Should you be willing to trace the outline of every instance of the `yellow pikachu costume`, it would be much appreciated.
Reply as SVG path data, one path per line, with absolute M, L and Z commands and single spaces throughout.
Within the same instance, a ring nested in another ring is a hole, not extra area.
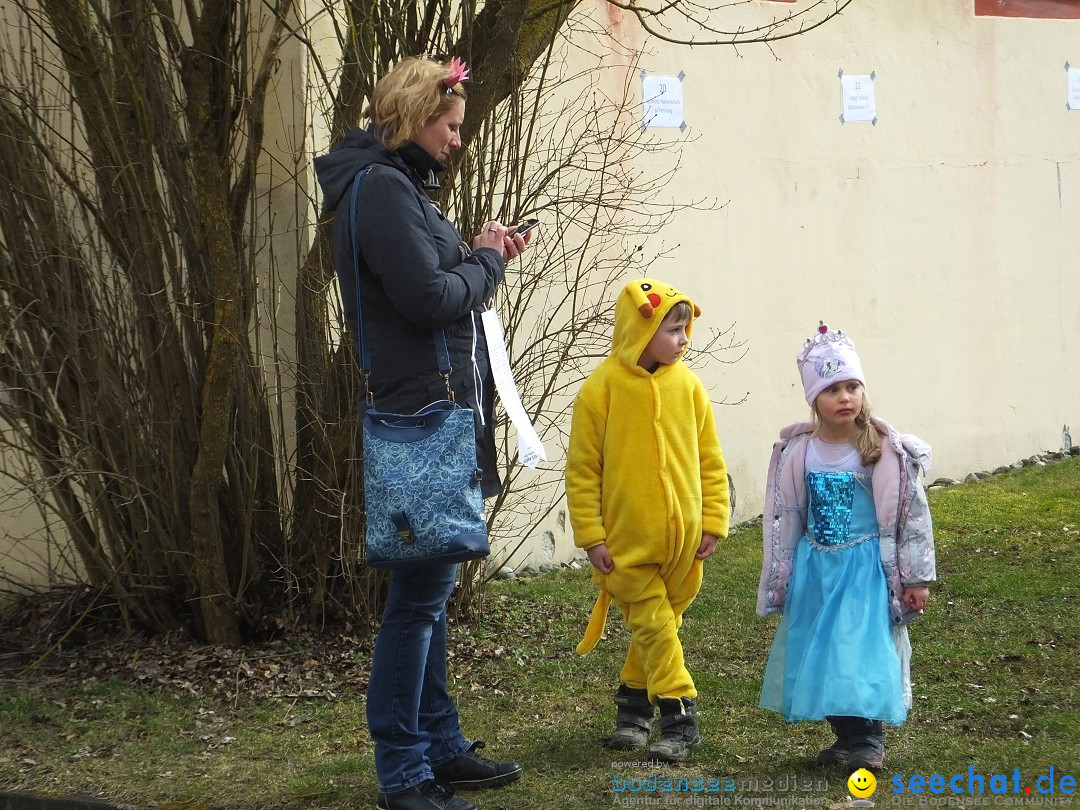
M 627 687 L 646 690 L 652 704 L 661 698 L 697 697 L 693 681 L 685 666 L 678 633 L 683 613 L 701 588 L 703 561 L 694 559 L 704 532 L 724 539 L 730 522 L 727 474 L 708 393 L 696 375 L 680 360 L 650 372 L 637 363 L 672 305 L 685 300 L 697 317 L 701 312 L 685 294 L 656 279 L 640 279 L 625 286 L 617 301 L 611 354 L 586 378 L 575 403 L 566 463 L 566 490 L 575 544 L 585 550 L 606 542 L 615 569 L 607 575 L 594 568 L 593 579 L 601 590 L 578 653 L 588 653 L 601 638 L 612 599 L 623 613 L 633 636 L 620 679 Z

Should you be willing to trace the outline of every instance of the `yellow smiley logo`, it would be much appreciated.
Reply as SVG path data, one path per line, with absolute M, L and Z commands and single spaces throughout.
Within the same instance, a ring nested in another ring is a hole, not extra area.
M 847 784 L 851 795 L 857 798 L 866 798 L 873 794 L 876 788 L 876 779 L 870 771 L 864 768 L 860 768 L 852 773 L 849 777 Z

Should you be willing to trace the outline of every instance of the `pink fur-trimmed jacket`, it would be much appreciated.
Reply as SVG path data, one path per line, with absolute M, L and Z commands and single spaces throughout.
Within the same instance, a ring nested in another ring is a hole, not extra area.
M 894 623 L 904 623 L 916 615 L 902 608 L 901 597 L 904 586 L 924 585 L 936 580 L 935 553 L 931 518 L 925 491 L 918 476 L 929 471 L 931 460 L 930 446 L 916 437 L 900 434 L 885 421 L 872 417 L 872 423 L 883 437 L 881 458 L 873 465 L 872 486 L 879 528 L 881 561 L 889 590 L 890 612 Z M 763 616 L 783 610 L 795 547 L 806 530 L 807 502 L 805 479 L 805 453 L 813 427 L 811 422 L 800 422 L 784 428 L 774 446 L 768 474 L 763 515 L 764 558 L 758 593 L 757 614 Z

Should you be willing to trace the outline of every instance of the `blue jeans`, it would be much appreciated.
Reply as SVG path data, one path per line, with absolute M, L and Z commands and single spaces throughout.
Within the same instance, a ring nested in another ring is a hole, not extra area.
M 460 730 L 457 710 L 447 691 L 447 630 L 446 607 L 454 586 L 458 566 L 452 565 L 400 570 L 391 574 L 387 601 L 375 644 L 366 708 L 368 726 L 375 745 L 375 763 L 380 792 L 385 794 L 405 791 L 433 778 L 432 768 L 458 756 L 470 747 Z

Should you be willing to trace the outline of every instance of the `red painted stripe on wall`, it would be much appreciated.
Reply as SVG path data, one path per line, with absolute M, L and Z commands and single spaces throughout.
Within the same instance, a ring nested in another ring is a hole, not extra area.
M 1017 17 L 1052 19 L 1080 19 L 1080 0 L 974 0 L 974 14 L 978 16 Z

